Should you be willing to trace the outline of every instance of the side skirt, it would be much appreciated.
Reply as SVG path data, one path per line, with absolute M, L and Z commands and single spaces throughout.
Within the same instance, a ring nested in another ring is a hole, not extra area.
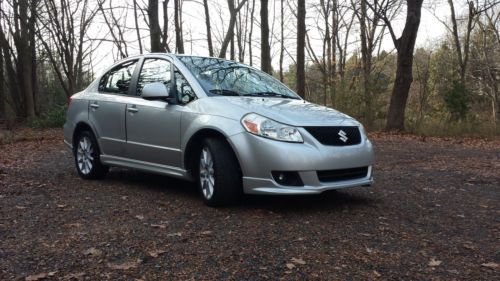
M 121 157 L 105 155 L 101 155 L 100 158 L 101 162 L 106 165 L 111 166 L 129 168 L 162 175 L 170 176 L 187 180 L 192 180 L 190 174 L 185 170 L 180 168 L 164 165 L 130 159 Z

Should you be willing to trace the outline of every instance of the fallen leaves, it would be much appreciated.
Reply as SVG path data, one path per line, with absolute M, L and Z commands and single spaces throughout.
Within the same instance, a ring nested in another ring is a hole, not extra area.
M 296 266 L 292 263 L 286 263 L 286 267 L 290 270 L 294 269 Z
M 303 259 L 299 258 L 292 258 L 291 261 L 296 264 L 305 265 L 306 263 Z
M 100 250 L 93 247 L 92 248 L 88 248 L 90 249 L 84 251 L 83 254 L 87 256 L 88 255 L 94 256 L 98 256 L 102 255 L 103 252 Z
M 428 264 L 429 266 L 434 267 L 441 265 L 442 261 L 438 260 L 434 259 L 436 258 L 431 258 L 431 259 Z
M 163 224 L 150 224 L 151 227 L 161 229 L 166 229 L 167 226 Z
M 66 275 L 61 279 L 66 280 L 75 280 L 73 279 L 79 280 L 83 279 L 83 277 L 87 274 L 84 272 L 76 272 L 78 273 L 73 273 Z
M 162 255 L 168 251 L 164 250 L 153 250 L 155 251 L 150 251 L 149 250 L 148 255 L 154 258 L 156 258 L 160 256 L 161 255 Z
M 25 281 L 36 281 L 46 279 L 50 277 L 54 277 L 57 272 L 58 271 L 53 271 L 55 272 L 41 273 L 37 274 L 28 276 L 25 278 Z
M 487 268 L 494 269 L 492 270 L 499 268 L 500 266 L 498 263 L 493 262 L 489 262 L 487 263 L 483 263 L 480 265 Z
M 136 268 L 142 263 L 142 260 L 138 259 L 139 260 L 124 262 L 125 263 L 114 264 L 108 263 L 108 267 L 115 270 L 127 270 L 131 269 Z

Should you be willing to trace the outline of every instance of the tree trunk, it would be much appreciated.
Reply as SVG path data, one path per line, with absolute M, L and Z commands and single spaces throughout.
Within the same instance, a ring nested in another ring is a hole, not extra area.
M 210 57 L 213 57 L 214 55 L 212 39 L 211 30 L 211 26 L 209 12 L 208 0 L 203 0 L 205 14 L 205 18 L 207 34 L 207 39 L 209 54 Z
M 5 119 L 6 115 L 5 108 L 5 95 L 6 97 L 4 90 L 5 90 L 4 83 L 4 71 L 3 52 L 1 48 L 0 49 L 0 120 Z
M 159 8 L 158 4 L 158 0 L 148 0 L 148 13 L 150 33 L 151 52 L 159 52 L 163 51 L 161 45 L 161 30 L 159 25 L 158 8 Z
M 235 7 L 233 0 L 228 0 L 228 6 L 230 14 L 230 18 L 228 28 L 226 33 L 222 44 L 221 47 L 219 55 L 220 58 L 225 58 L 226 53 L 229 46 L 234 36 L 234 30 L 236 22 L 236 18 L 237 14 L 241 9 L 247 0 L 243 0 L 239 3 L 237 7 Z
M 249 62 L 250 66 L 253 66 L 253 61 L 252 42 L 252 38 L 253 32 L 254 20 L 255 2 L 257 0 L 252 0 L 252 4 L 250 20 L 249 41 L 248 39 L 249 57 Z
M 300 97 L 305 98 L 305 46 L 306 28 L 305 21 L 306 13 L 305 4 L 305 0 L 298 0 L 297 21 L 297 64 L 296 75 L 297 93 Z
M 133 0 L 134 10 L 134 20 L 136 32 L 139 48 L 140 54 L 142 54 L 143 53 L 142 42 L 139 27 L 138 21 L 137 4 L 137 0 Z M 153 45 L 152 41 L 151 44 L 152 45 Z M 153 32 L 151 31 L 150 31 L 151 33 Z M 148 9 L 149 11 L 149 6 Z M 151 40 L 153 40 L 152 38 Z
M 175 27 L 176 43 L 176 47 L 177 53 L 182 54 L 184 54 L 184 45 L 183 41 L 181 16 L 182 11 L 180 0 L 174 0 L 174 17 Z
M 284 80 L 283 66 L 284 58 L 284 53 L 285 49 L 284 44 L 284 1 L 286 0 L 281 0 L 280 4 L 281 16 L 280 31 L 281 35 L 280 42 L 280 48 L 279 67 L 279 73 L 280 81 L 283 82 Z
M 168 6 L 169 0 L 166 0 L 162 2 L 163 8 L 163 31 L 162 42 L 162 46 L 165 51 L 170 52 L 170 48 L 168 44 L 168 35 L 169 27 L 168 29 L 169 24 L 168 13 Z
M 34 62 L 32 57 L 30 45 L 30 28 L 28 12 L 29 6 L 28 0 L 19 0 L 19 12 L 20 32 L 17 44 L 18 64 L 18 75 L 25 103 L 25 117 L 31 118 L 35 116 L 35 111 L 33 71 Z
M 398 52 L 397 57 L 397 64 L 396 77 L 392 91 L 386 126 L 386 130 L 404 130 L 405 112 L 407 100 L 411 84 L 413 79 L 412 75 L 413 53 L 420 22 L 421 14 L 421 9 L 423 0 L 407 0 L 407 9 L 406 22 L 401 37 L 395 41 L 395 46 Z
M 233 37 L 231 38 L 230 45 L 230 60 L 236 61 L 235 60 L 235 46 L 234 39 L 235 35 L 234 37 L 234 31 L 233 33 Z
M 260 12 L 261 22 L 261 70 L 269 74 L 272 74 L 272 70 L 270 50 L 269 39 L 269 33 L 268 10 L 268 0 L 261 0 L 261 8 Z
M 12 100 L 13 108 L 17 117 L 21 117 L 25 112 L 24 108 L 24 104 L 23 97 L 21 93 L 20 83 L 17 82 L 16 71 L 16 66 L 11 57 L 9 43 L 3 30 L 0 24 L 0 47 L 3 52 L 3 57 L 6 73 L 6 81 L 8 81 L 9 89 L 10 96 Z
M 371 70 L 372 52 L 370 41 L 367 37 L 368 33 L 367 22 L 368 18 L 367 13 L 367 7 L 366 0 L 361 0 L 361 12 L 359 17 L 360 23 L 360 29 L 361 49 L 363 68 L 363 91 L 365 118 L 365 124 L 367 127 L 371 127 L 373 123 L 372 105 L 371 82 Z

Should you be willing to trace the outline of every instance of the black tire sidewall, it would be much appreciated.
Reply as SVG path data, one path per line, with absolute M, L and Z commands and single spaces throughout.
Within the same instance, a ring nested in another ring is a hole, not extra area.
M 242 194 L 241 175 L 239 168 L 239 164 L 230 146 L 224 141 L 218 138 L 208 138 L 202 142 L 202 144 L 197 154 L 198 156 L 196 163 L 197 179 L 198 190 L 205 204 L 212 207 L 228 205 L 238 202 Z M 211 155 L 213 163 L 214 175 L 214 190 L 210 199 L 208 199 L 204 196 L 200 176 L 200 164 L 201 154 L 204 148 L 207 148 Z

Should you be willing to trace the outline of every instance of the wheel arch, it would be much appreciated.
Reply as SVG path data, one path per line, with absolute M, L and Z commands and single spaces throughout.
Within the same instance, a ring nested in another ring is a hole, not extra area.
M 89 131 L 96 137 L 98 144 L 99 142 L 97 136 L 92 128 L 87 122 L 81 121 L 77 123 L 73 132 L 72 139 L 72 143 L 73 147 L 76 147 L 77 135 L 83 131 Z
M 184 151 L 183 163 L 186 170 L 190 172 L 193 177 L 192 171 L 196 161 L 199 150 L 201 150 L 201 145 L 203 141 L 208 138 L 217 138 L 225 142 L 230 148 L 238 164 L 240 170 L 241 172 L 241 165 L 239 157 L 233 144 L 229 140 L 225 134 L 220 131 L 213 128 L 203 128 L 194 133 L 187 142 Z

